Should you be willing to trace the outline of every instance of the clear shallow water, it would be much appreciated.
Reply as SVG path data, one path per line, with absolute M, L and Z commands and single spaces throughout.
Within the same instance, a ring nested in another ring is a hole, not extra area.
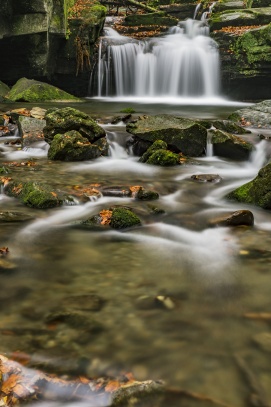
M 23 207 L 18 201 L 0 195 L 1 210 L 16 210 L 32 215 L 34 220 L 23 223 L 1 223 L 1 246 L 9 246 L 10 253 L 7 259 L 16 267 L 1 272 L 0 352 L 9 355 L 15 351 L 25 352 L 31 355 L 34 365 L 59 373 L 87 374 L 91 376 L 114 375 L 131 370 L 137 379 L 163 379 L 170 386 L 207 395 L 235 407 L 247 406 L 252 389 L 236 362 L 235 355 L 241 356 L 254 373 L 269 402 L 271 398 L 270 348 L 268 344 L 258 345 L 263 333 L 271 334 L 268 322 L 244 318 L 245 314 L 251 312 L 270 312 L 271 214 L 255 207 L 228 202 L 223 198 L 229 190 L 253 178 L 270 156 L 270 144 L 258 141 L 257 135 L 247 135 L 257 146 L 257 154 L 248 162 L 234 162 L 216 157 L 197 159 L 194 165 L 163 169 L 138 163 L 136 157 L 130 157 L 117 143 L 113 157 L 82 163 L 49 163 L 43 156 L 37 157 L 38 168 L 16 168 L 16 174 L 26 179 L 44 180 L 59 188 L 65 189 L 99 183 L 103 186 L 138 185 L 158 191 L 160 199 L 154 202 L 140 202 L 127 198 L 113 198 L 105 197 L 76 206 L 40 211 Z M 134 209 L 142 220 L 142 227 L 120 232 L 111 230 L 88 230 L 72 226 L 75 221 L 86 218 L 114 204 L 126 205 Z M 251 209 L 255 217 L 255 226 L 251 228 L 210 228 L 207 222 L 219 214 L 239 209 Z M 104 330 L 94 334 L 83 325 L 58 324 L 53 327 L 48 324 L 48 313 L 61 310 L 81 311 L 90 325 L 91 319 L 100 322 Z M 172 107 L 172 112 L 193 117 L 225 117 L 231 112 L 226 109 L 204 108 L 200 111 L 191 107 Z M 76 107 L 108 118 L 120 110 L 117 105 L 91 101 Z M 79 297 L 93 292 L 105 300 L 105 305 L 97 312 L 86 310 Z M 222 183 L 212 184 L 196 183 L 191 180 L 191 175 L 201 173 L 220 174 Z M 116 143 L 125 134 L 122 126 L 106 126 L 111 141 Z M 165 309 L 152 299 L 160 295 L 169 296 L 174 304 L 174 309 Z M 0 158 L 2 162 L 16 158 L 5 149 Z M 151 209 L 153 205 L 164 210 L 165 214 L 155 215 Z M 16 160 L 25 160 L 24 152 L 17 151 Z M 148 106 L 147 113 L 155 112 L 155 107 Z M 73 296 L 78 296 L 78 301 L 73 301 Z M 170 106 L 164 109 L 170 114 Z

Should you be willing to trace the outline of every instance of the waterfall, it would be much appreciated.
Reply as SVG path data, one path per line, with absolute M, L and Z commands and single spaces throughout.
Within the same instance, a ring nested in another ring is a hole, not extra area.
M 101 41 L 99 51 L 99 59 L 96 77 L 96 89 L 91 91 L 95 96 L 142 97 L 216 97 L 219 93 L 219 55 L 216 42 L 209 37 L 209 29 L 204 21 L 189 19 L 171 28 L 166 36 L 141 41 L 122 36 L 111 28 L 105 28 L 105 35 Z

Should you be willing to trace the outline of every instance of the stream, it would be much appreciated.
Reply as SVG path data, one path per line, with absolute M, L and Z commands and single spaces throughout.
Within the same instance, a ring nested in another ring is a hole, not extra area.
M 259 170 L 270 158 L 271 149 L 268 141 L 259 139 L 257 130 L 243 137 L 255 143 L 256 149 L 249 161 L 232 161 L 213 156 L 211 147 L 206 157 L 196 158 L 192 164 L 168 168 L 161 168 L 139 163 L 138 158 L 130 155 L 124 147 L 128 134 L 123 123 L 117 125 L 103 124 L 111 147 L 111 156 L 100 158 L 90 162 L 49 162 L 46 157 L 47 149 L 45 144 L 24 151 L 4 145 L 5 138 L 1 138 L 0 167 L 5 163 L 34 159 L 38 165 L 31 167 L 17 167 L 12 171 L 25 180 L 37 180 L 47 182 L 57 188 L 76 190 L 76 186 L 100 185 L 104 187 L 139 185 L 159 192 L 159 201 L 138 201 L 131 198 L 102 196 L 76 205 L 47 210 L 38 210 L 25 207 L 16 199 L 0 194 L 0 211 L 16 211 L 32 217 L 26 222 L 0 222 L 1 247 L 9 247 L 9 255 L 0 261 L 10 263 L 10 268 L 1 266 L 0 319 L 0 353 L 11 357 L 15 352 L 31 355 L 31 365 L 58 374 L 87 375 L 92 378 L 106 375 L 113 376 L 129 371 L 139 380 L 164 380 L 168 386 L 205 395 L 233 407 L 246 407 L 253 390 L 235 358 L 241 358 L 254 375 L 267 400 L 271 401 L 271 369 L 270 364 L 271 340 L 270 322 L 246 317 L 251 313 L 270 313 L 271 213 L 260 208 L 228 201 L 224 197 L 229 191 L 254 178 Z M 120 231 L 105 228 L 89 230 L 78 226 L 77 221 L 87 218 L 113 205 L 130 206 L 142 220 L 142 226 Z M 241 104 L 229 102 L 219 106 L 197 106 L 130 103 L 138 115 L 164 112 L 193 118 L 225 118 Z M 255 220 L 254 227 L 223 228 L 209 226 L 210 220 L 222 214 L 240 209 L 252 210 Z M 105 123 L 127 105 L 127 102 L 113 103 L 92 99 L 75 106 Z M 50 316 L 60 310 L 82 312 L 87 323 L 51 323 Z M 219 183 L 197 183 L 190 178 L 194 174 L 219 174 L 222 179 Z M 87 295 L 96 299 L 96 307 L 87 304 Z M 98 329 L 86 329 L 86 325 L 95 327 L 99 323 Z M 22 103 L 16 107 L 30 106 Z M 52 104 L 41 104 L 49 108 Z M 209 404 L 196 403 L 192 406 Z

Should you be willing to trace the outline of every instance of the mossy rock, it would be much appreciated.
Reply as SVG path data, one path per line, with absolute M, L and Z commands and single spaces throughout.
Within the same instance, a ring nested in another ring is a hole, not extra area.
M 71 161 L 80 161 L 94 159 L 100 156 L 101 152 L 98 146 L 92 144 L 85 138 L 80 135 L 80 133 L 74 130 L 72 130 L 64 134 L 57 134 L 54 138 L 50 146 L 48 153 L 48 158 L 52 160 Z
M 142 156 L 139 160 L 139 162 L 145 163 L 155 151 L 160 150 L 162 149 L 167 150 L 167 144 L 165 141 L 161 140 L 156 140 L 147 150 Z
M 144 117 L 136 122 L 127 125 L 127 131 L 133 134 L 144 141 L 148 141 L 153 143 L 158 140 L 162 140 L 168 144 L 168 148 L 182 153 L 187 156 L 200 156 L 204 154 L 206 146 L 207 134 L 207 129 L 196 122 L 190 119 L 172 116 L 170 115 L 155 115 L 157 116 Z
M 232 10 L 224 11 L 220 13 L 215 13 L 211 15 L 209 22 L 211 30 L 219 30 L 224 27 L 231 26 L 237 27 L 242 26 L 262 25 L 270 23 L 271 13 L 271 7 L 264 7 L 262 8 L 256 8 L 246 9 Z
M 229 120 L 215 120 L 217 121 L 213 121 L 212 124 L 216 129 L 224 131 L 229 133 L 238 134 L 242 134 L 251 133 L 251 132 L 243 127 L 240 126 L 233 121 Z
M 264 101 L 245 108 L 236 111 L 229 116 L 229 119 L 233 120 L 233 121 L 249 125 L 250 126 L 259 128 L 263 127 L 264 128 L 271 128 L 271 100 L 266 100 Z
M 45 141 L 50 145 L 56 134 L 63 134 L 71 130 L 75 130 L 79 132 L 81 136 L 85 138 L 92 143 L 96 141 L 101 138 L 106 136 L 105 130 L 96 123 L 90 116 L 85 113 L 73 108 L 69 107 L 64 107 L 66 108 L 58 109 L 48 110 L 45 117 L 46 123 L 44 130 L 44 135 Z
M 255 179 L 241 186 L 233 191 L 229 194 L 227 196 L 228 199 L 235 200 L 239 202 L 256 205 L 261 207 L 265 209 L 271 209 L 271 163 L 262 168 Z
M 19 198 L 21 202 L 27 206 L 39 209 L 44 209 L 56 207 L 61 205 L 62 201 L 54 190 L 47 185 L 37 182 L 23 182 L 11 181 L 5 188 L 5 193 L 9 196 Z
M 179 163 L 179 155 L 168 150 L 159 149 L 161 150 L 156 150 L 148 159 L 146 162 L 147 164 L 163 166 L 171 166 L 178 165 Z
M 7 95 L 7 96 L 11 101 L 18 102 L 33 102 L 56 101 L 81 101 L 74 96 L 67 93 L 54 86 L 38 81 L 34 80 L 30 80 L 26 78 L 20 78 Z
M 226 132 L 219 130 L 211 130 L 210 133 L 212 137 L 212 140 L 214 155 L 216 155 L 227 158 L 239 160 L 244 160 L 249 159 L 251 153 L 254 149 L 253 144 L 241 138 Z
M 0 82 L 0 96 L 5 97 L 8 93 L 10 90 L 10 89 L 6 84 L 1 81 Z
M 121 208 L 114 208 L 112 212 L 111 223 L 110 221 L 110 226 L 115 229 L 120 229 L 129 228 L 134 226 L 138 226 L 142 223 L 141 222 L 138 216 L 133 212 L 129 209 L 119 207 Z
M 250 76 L 254 77 L 257 72 L 263 66 L 265 71 L 267 66 L 271 64 L 271 22 L 269 25 L 247 31 L 241 35 L 232 38 L 231 44 L 230 48 L 233 54 L 236 59 L 236 64 L 237 70 L 245 74 L 247 78 Z M 269 18 L 270 22 L 271 15 L 270 13 Z
M 151 190 L 147 190 L 143 188 L 140 188 L 136 196 L 137 199 L 140 200 L 146 201 L 155 200 L 159 199 L 159 194 L 156 192 Z

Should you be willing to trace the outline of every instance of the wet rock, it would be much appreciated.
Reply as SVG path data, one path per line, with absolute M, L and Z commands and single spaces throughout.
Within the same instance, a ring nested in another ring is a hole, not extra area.
M 228 117 L 233 121 L 238 122 L 242 125 L 246 126 L 269 128 L 271 127 L 271 100 L 266 100 L 264 101 L 245 108 L 236 111 Z M 271 24 L 270 27 L 271 30 Z
M 92 145 L 96 145 L 99 149 L 102 156 L 108 156 L 109 154 L 109 145 L 106 137 L 102 137 L 92 143 L 94 144 Z
M 252 204 L 259 206 L 265 209 L 271 209 L 271 163 L 269 163 L 259 171 L 258 175 L 255 179 L 241 186 L 230 193 L 226 197 L 229 199 L 234 200 L 245 203 Z
M 21 222 L 28 221 L 33 219 L 33 217 L 29 215 L 22 212 L 10 211 L 1 211 L 0 214 L 0 221 L 3 222 Z
M 167 166 L 178 165 L 179 163 L 179 155 L 172 152 L 167 149 L 167 143 L 162 140 L 156 140 L 148 149 L 142 156 L 139 161 L 145 163 L 154 165 Z
M 168 296 L 163 295 L 159 295 L 155 297 L 145 295 L 138 297 L 135 304 L 138 309 L 147 310 L 155 309 L 159 308 L 168 310 L 172 310 L 176 308 L 176 304 L 174 300 Z
M 94 159 L 100 156 L 101 152 L 98 146 L 92 144 L 77 131 L 72 130 L 62 134 L 56 134 L 50 146 L 48 153 L 48 158 L 52 160 L 71 161 L 80 161 Z
M 271 351 L 271 333 L 269 332 L 263 332 L 258 334 L 253 337 L 253 341 L 265 352 L 270 353 Z
M 228 10 L 217 13 L 212 14 L 209 22 L 211 30 L 219 30 L 223 27 L 230 26 L 236 27 L 243 26 L 248 26 L 269 24 L 270 20 L 271 10 L 270 6 L 265 8 L 255 8 L 232 10 Z
M 125 197 L 129 197 L 131 196 L 131 192 L 130 189 L 125 186 L 113 186 L 111 187 L 105 187 L 101 189 L 101 192 L 103 196 L 116 197 L 121 198 Z
M 1 257 L 0 255 L 0 273 L 3 274 L 9 273 L 13 271 L 17 268 L 16 264 L 7 258 L 5 257 Z
M 71 296 L 64 298 L 61 302 L 61 306 L 67 307 L 79 310 L 94 311 L 96 312 L 101 310 L 105 304 L 106 301 L 100 296 L 98 294 L 92 293 L 88 293 L 90 294 L 76 295 Z
M 138 226 L 142 223 L 141 222 L 138 216 L 133 212 L 129 209 L 125 208 L 114 208 L 112 212 L 111 223 L 110 221 L 110 226 L 115 229 L 120 229 L 129 228 L 134 226 Z
M 165 309 L 170 310 L 174 309 L 176 306 L 172 299 L 170 297 L 162 295 L 158 295 L 155 299 L 156 304 L 160 307 Z
M 62 200 L 60 200 L 56 192 L 51 188 L 48 185 L 37 182 L 26 182 L 10 181 L 6 186 L 4 190 L 7 195 L 18 198 L 27 206 L 39 209 L 43 209 L 52 208 L 58 206 L 62 204 Z
M 88 115 L 76 109 L 65 107 L 67 108 L 48 110 L 45 117 L 46 123 L 44 130 L 44 136 L 47 143 L 51 144 L 52 141 L 56 134 L 63 134 L 71 130 L 75 130 L 79 132 L 81 136 L 85 138 L 92 143 L 96 141 L 101 138 L 106 136 L 105 130 L 101 127 Z
M 34 80 L 30 80 L 26 78 L 20 78 L 16 83 L 11 89 L 7 96 L 11 101 L 18 102 L 32 102 L 55 101 L 79 101 L 81 100 L 72 95 L 54 86 L 38 81 Z
M 198 182 L 203 182 L 216 183 L 221 182 L 222 178 L 217 174 L 199 174 L 195 175 L 192 175 L 191 178 L 192 179 Z
M 212 124 L 216 129 L 224 131 L 229 133 L 236 134 L 240 134 L 251 133 L 251 132 L 243 127 L 240 126 L 233 121 L 231 120 L 215 120 L 217 121 L 213 121 Z
M 137 156 L 142 156 L 152 144 L 151 142 L 143 140 L 135 136 L 131 136 L 127 141 L 126 146 L 128 150 L 131 149 L 134 155 Z
M 254 222 L 254 217 L 252 212 L 248 210 L 239 210 L 232 213 L 221 216 L 210 220 L 209 224 L 212 226 L 239 226 L 243 225 L 248 226 L 253 226 Z
M 28 146 L 36 142 L 45 140 L 44 139 L 43 132 L 43 128 L 44 128 L 46 124 L 45 120 L 38 119 L 25 116 L 19 116 L 18 125 L 19 131 L 22 138 L 22 145 L 27 147 Z
M 102 324 L 94 319 L 87 313 L 82 312 L 78 311 L 60 310 L 60 311 L 51 312 L 46 316 L 45 321 L 48 324 L 58 324 L 62 323 L 74 328 L 85 330 L 92 333 L 100 333 L 103 329 Z
M 151 190 L 147 190 L 143 188 L 140 188 L 137 193 L 136 195 L 136 199 L 146 201 L 152 200 L 156 200 L 159 199 L 159 194 L 156 192 Z
M 249 158 L 251 153 L 254 149 L 254 145 L 241 138 L 226 132 L 219 130 L 210 130 L 208 134 L 211 134 L 214 154 L 222 157 L 239 160 L 244 160 Z
M 126 124 L 126 123 L 130 122 L 130 121 L 132 118 L 132 114 L 127 114 L 123 116 L 118 116 L 113 118 L 111 122 L 113 124 L 119 124 L 117 123 L 122 122 Z
M 161 140 L 167 143 L 169 147 L 188 156 L 201 156 L 204 152 L 206 147 L 207 133 L 206 128 L 202 126 L 195 121 L 189 119 L 167 115 L 156 115 L 158 116 L 144 117 L 135 123 L 131 123 L 127 125 L 127 131 L 140 139 L 154 143 L 157 140 Z

